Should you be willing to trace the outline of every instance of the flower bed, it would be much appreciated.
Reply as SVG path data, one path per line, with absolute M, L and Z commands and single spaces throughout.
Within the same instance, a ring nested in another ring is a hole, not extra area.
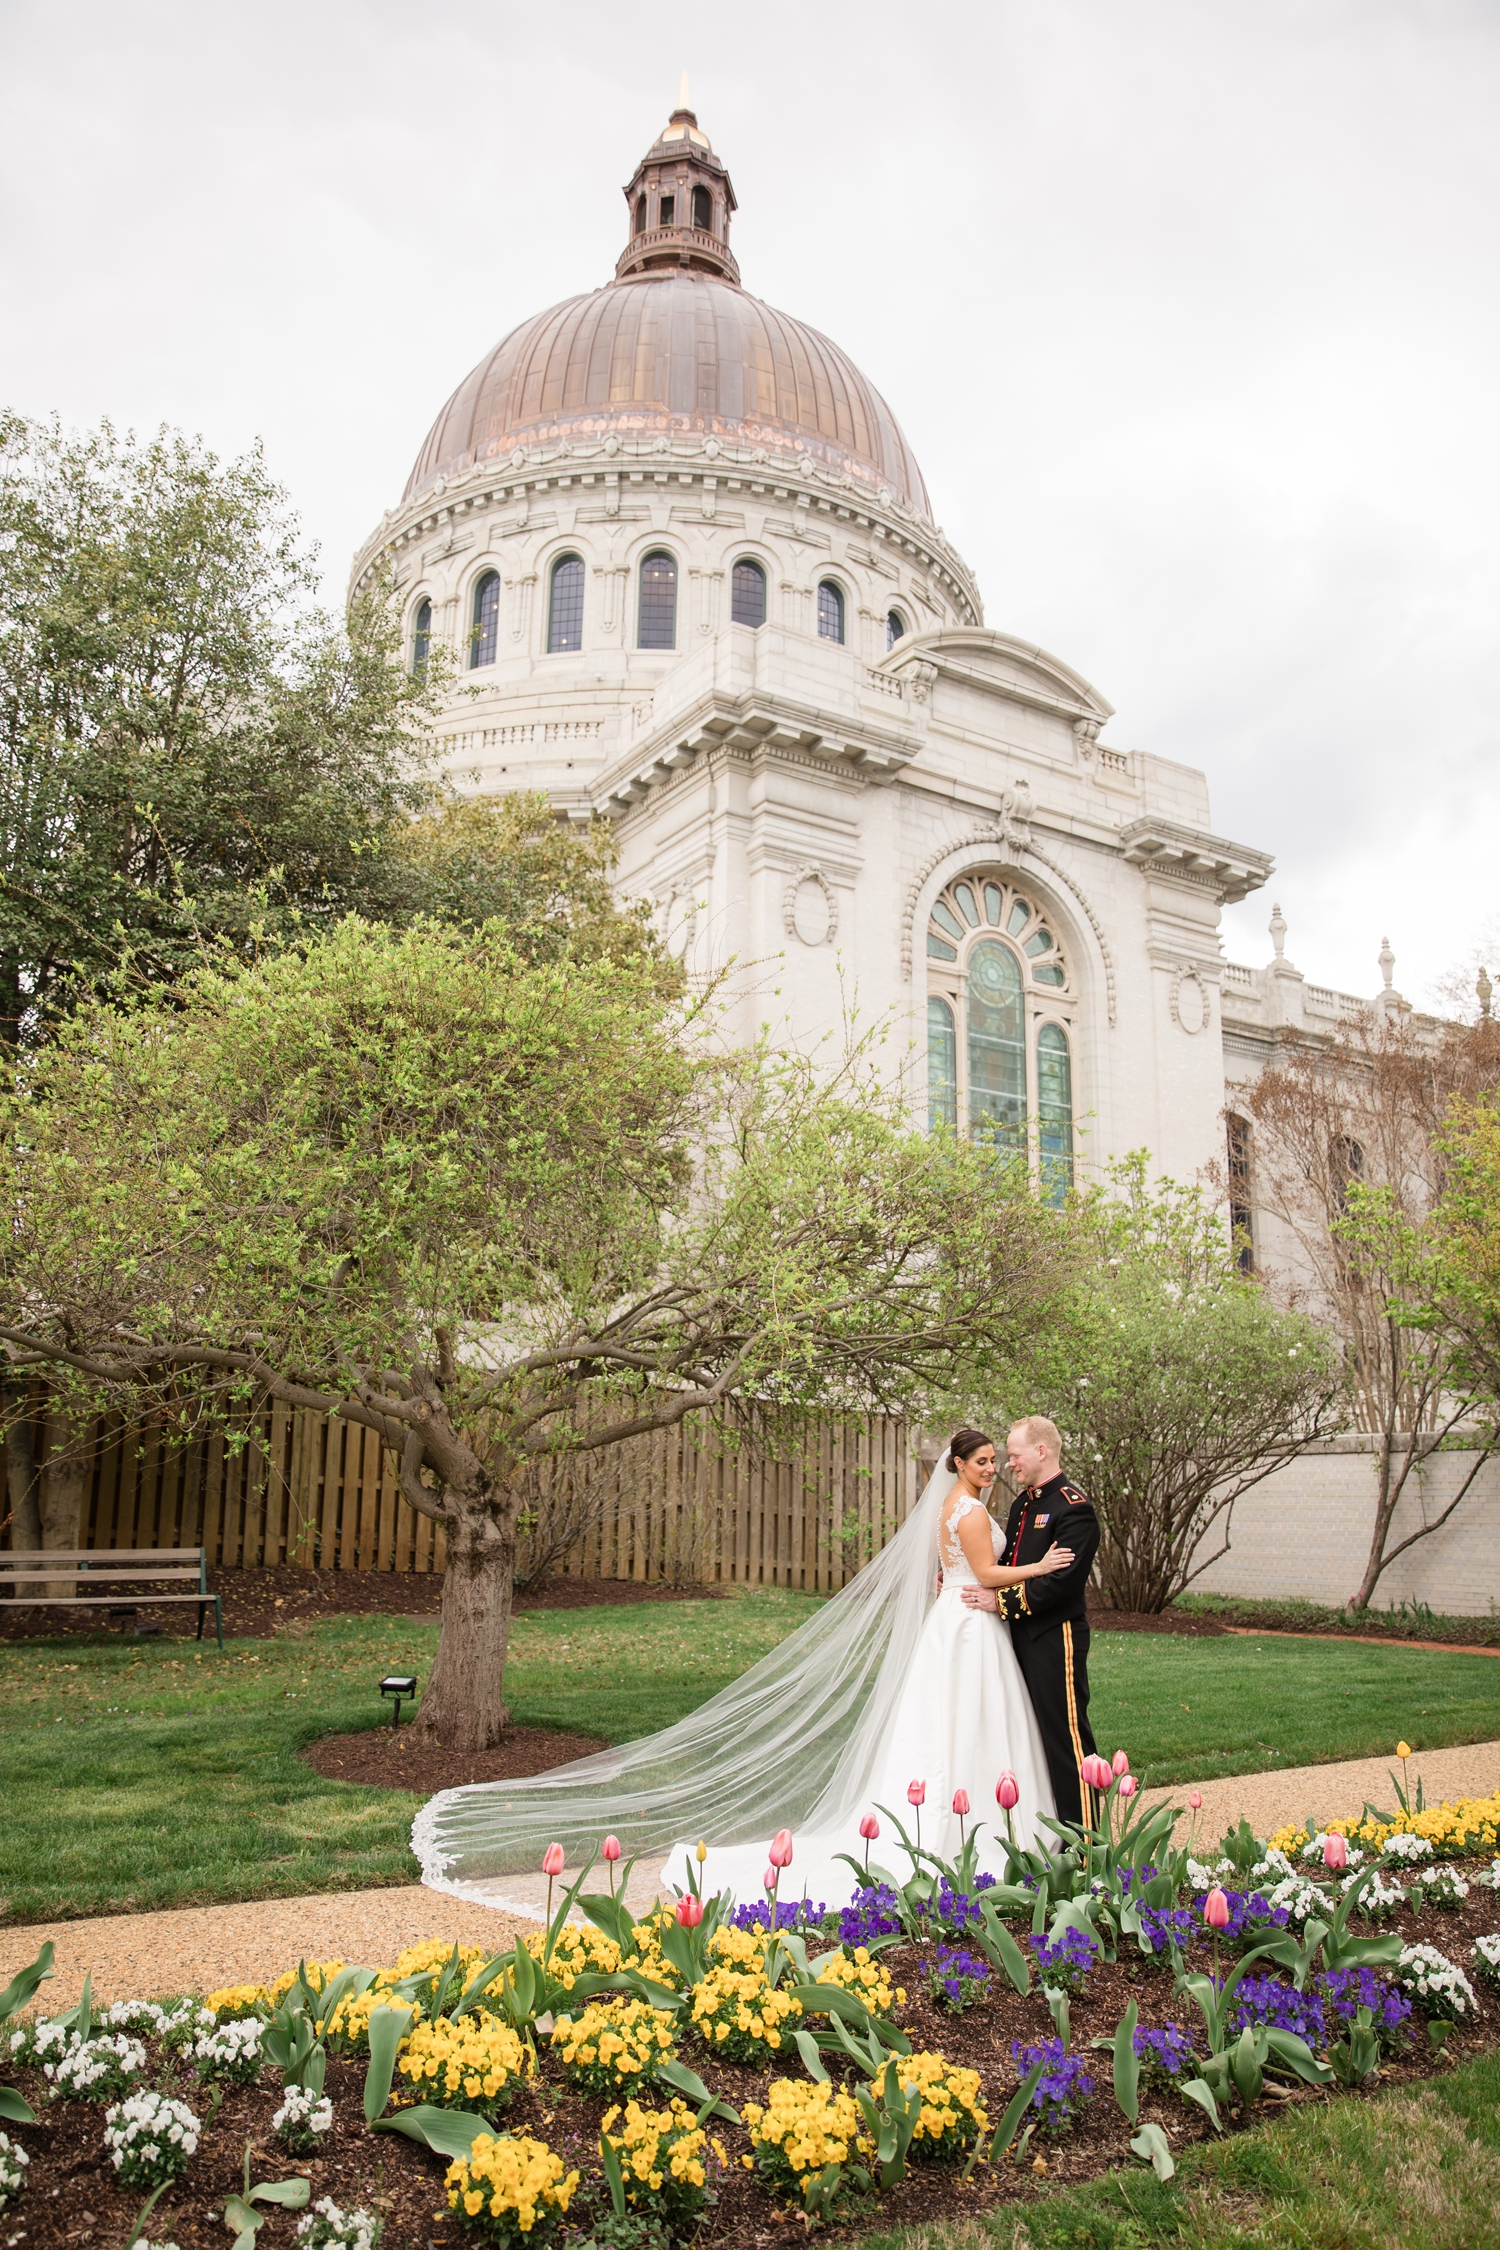
M 203 2005 L 124 2006 L 96 2015 L 87 2040 L 45 2018 L 46 1987 L 0 2042 L 6 2078 L 38 2112 L 35 2124 L 9 2124 L 7 2225 L 25 2227 L 27 2250 L 125 2238 L 151 2180 L 169 2178 L 147 2232 L 189 2250 L 224 2250 L 224 2200 L 243 2191 L 247 2141 L 261 2182 L 305 2182 L 306 2196 L 257 2205 L 259 2250 L 317 2250 L 313 2236 L 371 2249 L 382 2216 L 390 2250 L 588 2237 L 612 2207 L 600 2132 L 607 2132 L 631 2222 L 735 2250 L 781 2238 L 789 2203 L 830 2235 L 965 2216 L 1122 2162 L 1132 2134 L 1151 2124 L 1174 2155 L 1215 2131 L 1200 2089 L 1216 2067 L 1204 2017 L 1177 1973 L 1239 1980 L 1223 2000 L 1222 2043 L 1234 2043 L 1251 2089 L 1217 2078 L 1218 2123 L 1232 2132 L 1264 2113 L 1245 2055 L 1255 2045 L 1257 2071 L 1285 2085 L 1415 2081 L 1434 2068 L 1427 2019 L 1440 2014 L 1453 2052 L 1495 2044 L 1500 2017 L 1500 1901 L 1490 1837 L 1460 1873 L 1443 1905 L 1418 1881 L 1440 1858 L 1355 1841 L 1355 1824 L 1331 1829 L 1310 1859 L 1307 1836 L 1275 1839 L 1279 1864 L 1229 1838 L 1243 1865 L 1204 1852 L 1205 1887 L 1166 1859 L 1085 1870 L 1066 1914 L 1031 1945 L 1033 1888 L 956 1869 L 916 1913 L 909 1887 L 872 1882 L 859 1903 L 793 1921 L 773 1945 L 767 1908 L 742 1907 L 731 1929 L 712 1907 L 602 1932 L 536 1934 L 474 2000 L 481 1953 L 422 1946 L 362 1977 L 335 1962 L 211 1996 L 216 2023 L 203 2022 Z M 395 2009 L 405 2038 L 385 2054 L 394 2107 L 441 2101 L 445 2117 L 482 2116 L 489 2143 L 460 2178 L 446 2151 L 365 2124 L 366 2079 Z M 131 2144 L 151 2145 L 157 2116 L 181 2128 L 168 2156 L 112 2167 L 103 2106 L 68 2057 L 106 2038 L 132 2041 L 130 2088 L 107 2106 L 138 2113 Z M 618 2091 L 592 2078 L 563 2025 L 634 2010 L 661 2060 L 650 2083 Z M 1403 1899 L 1375 1920 L 1347 1911 L 1342 1936 L 1353 1949 L 1388 1940 L 1389 1963 L 1295 1961 L 1352 1896 L 1343 1887 L 1356 1851 Z M 1021 2163 L 991 2139 L 1031 2066 L 1040 2066 Z M 326 2035 L 308 2086 L 282 2084 L 298 2010 Z M 1139 2071 L 1138 2116 L 1127 2123 L 1113 2090 L 1122 2024 Z M 661 2071 L 695 2073 L 729 2111 L 699 2120 L 700 2096 Z M 649 1969 L 655 1999 L 595 1982 L 632 1971 Z M 1301 1915 L 1270 1903 L 1292 1881 L 1312 1892 Z M 1420 1814 L 1441 1835 L 1479 1833 L 1471 1808 L 1445 1824 Z M 878 2046 L 895 2028 L 905 2055 Z M 1245 1963 L 1257 1942 L 1282 1949 Z

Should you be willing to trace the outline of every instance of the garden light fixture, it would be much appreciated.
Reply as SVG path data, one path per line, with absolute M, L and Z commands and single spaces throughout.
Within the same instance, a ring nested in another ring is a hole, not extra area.
M 417 1682 L 414 1675 L 392 1675 L 384 1676 L 379 1684 L 379 1691 L 382 1697 L 390 1697 L 393 1701 L 391 1724 L 393 1728 L 399 1726 L 400 1705 L 403 1698 L 414 1699 L 417 1691 Z

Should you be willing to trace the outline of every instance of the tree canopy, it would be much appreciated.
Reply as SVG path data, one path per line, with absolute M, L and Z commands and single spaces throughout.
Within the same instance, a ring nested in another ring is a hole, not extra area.
M 1158 1611 L 1227 1548 L 1231 1509 L 1243 1492 L 1343 1421 L 1344 1385 L 1338 1354 L 1326 1334 L 1304 1315 L 1279 1309 L 1262 1286 L 1242 1273 L 1216 1203 L 1195 1187 L 1147 1180 L 1147 1159 L 1139 1152 L 1112 1169 L 1110 1180 L 1077 1196 L 1071 1215 L 1076 1262 L 1065 1308 L 1041 1333 L 1025 1364 L 1015 1411 L 1046 1411 L 1065 1433 L 1064 1466 L 1089 1492 L 1101 1522 L 1098 1577 L 1107 1604 L 1126 1611 Z
M 400 1457 L 402 1492 L 447 1532 L 443 1642 L 422 1722 L 447 1741 L 478 1747 L 498 1734 L 517 1515 L 526 1469 L 540 1457 L 586 1451 L 746 1398 L 763 1411 L 823 1406 L 919 1412 L 965 1369 L 978 1386 L 994 1378 L 1058 1293 L 1061 1225 L 993 1151 L 919 1134 L 866 1055 L 833 1072 L 764 1051 L 733 1056 L 718 1046 L 713 1001 L 668 994 L 651 953 L 525 960 L 498 923 L 470 932 L 425 922 L 399 932 L 350 919 L 293 951 L 194 971 L 155 1005 L 84 1004 L 21 1073 L 6 1110 L 2 1160 L 13 1228 L 0 1254 L 0 1329 L 18 1369 L 46 1367 L 78 1416 L 125 1394 L 154 1396 L 166 1410 L 264 1394 L 365 1423 Z

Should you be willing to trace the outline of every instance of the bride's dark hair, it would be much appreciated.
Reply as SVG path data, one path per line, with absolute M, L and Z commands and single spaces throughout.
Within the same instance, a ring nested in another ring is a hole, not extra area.
M 970 1457 L 984 1446 L 994 1444 L 992 1438 L 977 1429 L 966 1427 L 957 1432 L 950 1441 L 949 1454 L 955 1464 Z

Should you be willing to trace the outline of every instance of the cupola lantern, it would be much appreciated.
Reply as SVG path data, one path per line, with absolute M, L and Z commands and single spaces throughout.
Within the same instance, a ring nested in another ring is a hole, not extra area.
M 688 80 L 684 72 L 677 107 L 623 190 L 629 215 L 629 241 L 616 266 L 616 280 L 701 274 L 739 285 L 739 270 L 728 246 L 729 224 L 737 204 L 727 170 L 700 129 L 689 101 Z

